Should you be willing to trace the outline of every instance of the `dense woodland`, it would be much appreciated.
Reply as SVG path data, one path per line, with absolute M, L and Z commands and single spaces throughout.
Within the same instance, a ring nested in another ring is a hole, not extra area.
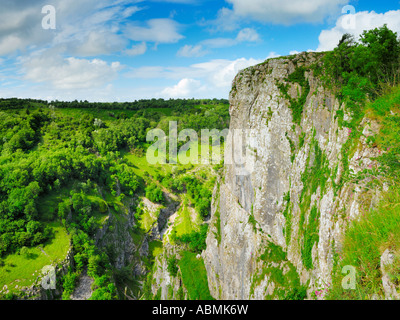
M 229 126 L 228 106 L 225 100 L 148 100 L 131 103 L 111 104 L 80 102 L 46 102 L 38 100 L 2 99 L 0 103 L 0 257 L 25 251 L 29 248 L 44 244 L 54 237 L 49 222 L 59 221 L 71 234 L 75 257 L 76 269 L 64 278 L 64 299 L 71 294 L 79 272 L 85 267 L 98 285 L 92 299 L 107 299 L 116 298 L 116 292 L 111 277 L 108 256 L 95 247 L 93 237 L 99 226 L 98 215 L 105 212 L 105 206 L 112 206 L 112 201 L 105 204 L 100 199 L 106 194 L 119 200 L 144 194 L 153 202 L 164 203 L 162 187 L 177 193 L 187 192 L 194 207 L 204 217 L 210 213 L 211 191 L 195 177 L 175 177 L 171 174 L 152 176 L 147 172 L 134 172 L 135 166 L 120 154 L 143 154 L 146 148 L 146 134 L 152 128 L 163 128 L 168 135 L 168 121 L 177 121 L 179 130 L 187 128 L 198 130 L 205 128 L 223 129 Z M 63 195 L 54 205 L 58 208 L 39 208 L 44 199 L 55 194 Z M 87 111 L 83 115 L 78 113 L 83 109 Z

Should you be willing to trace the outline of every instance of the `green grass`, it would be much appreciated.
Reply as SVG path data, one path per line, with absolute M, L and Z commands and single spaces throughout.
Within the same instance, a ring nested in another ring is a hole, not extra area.
M 70 247 L 70 236 L 66 233 L 65 229 L 56 223 L 49 223 L 53 230 L 55 237 L 44 244 L 44 245 L 28 249 L 28 255 L 24 256 L 17 254 L 11 254 L 2 259 L 4 266 L 0 268 L 0 289 L 2 289 L 4 285 L 7 285 L 9 289 L 13 290 L 18 284 L 18 288 L 32 285 L 41 272 L 41 270 L 45 265 L 55 264 L 64 260 Z M 44 254 L 40 248 L 41 246 L 46 254 Z M 19 279 L 19 283 L 15 281 Z
M 221 243 L 222 237 L 221 226 L 221 222 L 220 203 L 220 184 L 218 183 L 217 199 L 214 201 L 217 201 L 217 208 L 214 214 L 215 218 L 214 227 L 215 225 L 216 231 L 215 233 L 214 231 L 214 235 L 217 240 L 219 246 Z
M 169 165 L 159 165 L 161 164 L 154 165 L 150 164 L 146 157 L 147 156 L 142 157 L 126 152 L 122 153 L 123 157 L 128 160 L 128 161 L 133 167 L 135 174 L 143 178 L 144 177 L 144 173 L 146 172 L 152 176 L 154 176 L 158 173 L 165 171 L 163 170 L 168 170 Z
M 174 230 L 176 231 L 176 235 L 179 237 L 185 234 L 189 234 L 194 231 L 198 231 L 201 223 L 202 223 L 202 219 L 201 218 L 197 212 L 194 212 L 195 216 L 196 217 L 192 217 L 191 211 L 189 209 L 188 204 L 188 200 L 186 197 L 181 207 L 177 214 L 177 216 L 174 225 Z
M 197 254 L 186 251 L 182 253 L 182 257 L 179 262 L 179 266 L 182 274 L 182 280 L 184 285 L 188 292 L 189 298 L 191 300 L 214 300 L 210 293 L 208 285 L 207 275 L 203 259 L 201 258 L 197 260 L 196 255 Z
M 398 158 L 400 147 L 400 115 L 399 111 L 400 105 L 400 87 L 396 87 L 389 90 L 375 101 L 367 105 L 366 111 L 369 118 L 378 121 L 381 125 L 379 133 L 375 136 L 366 140 L 373 146 L 384 152 L 377 159 L 381 165 L 379 173 L 372 169 L 364 173 L 372 178 L 369 188 L 374 189 L 380 187 L 383 178 L 390 187 L 389 192 L 383 193 L 380 203 L 373 211 L 369 211 L 368 206 L 362 208 L 361 216 L 356 220 L 352 221 L 344 236 L 342 252 L 336 252 L 336 260 L 332 287 L 326 299 L 370 299 L 373 294 L 383 297 L 382 278 L 380 267 L 380 259 L 383 252 L 388 248 L 394 253 L 396 262 L 391 268 L 391 275 L 395 284 L 399 287 L 400 271 L 399 259 L 400 255 L 400 184 L 399 180 L 400 166 Z M 341 285 L 343 277 L 341 273 L 342 267 L 347 265 L 355 267 L 357 272 L 357 281 L 356 290 L 344 290 Z
M 160 212 L 159 209 L 157 212 L 151 213 L 147 210 L 143 210 L 139 220 L 139 227 L 147 233 L 148 232 L 151 230 L 154 224 L 157 220 Z
M 314 244 L 319 242 L 319 223 L 320 213 L 317 207 L 313 206 L 310 213 L 307 225 L 304 232 L 304 245 L 301 250 L 301 254 L 304 265 L 308 270 L 313 269 L 312 251 Z
M 158 160 L 159 152 L 149 145 L 145 145 L 146 152 L 145 152 L 144 156 L 138 156 L 125 151 L 120 154 L 133 165 L 134 173 L 143 178 L 145 171 L 153 177 L 158 173 L 169 173 L 175 165 L 166 163 L 159 163 Z M 223 158 L 223 144 L 221 144 L 219 156 L 218 155 L 218 146 L 209 146 L 209 152 L 207 157 L 207 144 L 198 144 L 192 141 L 190 144 L 191 149 L 195 150 L 197 144 L 198 152 L 190 152 L 190 150 L 184 151 L 178 150 L 178 158 L 171 159 L 181 165 L 193 164 L 195 166 L 201 165 L 208 160 L 208 164 L 212 162 L 214 157 L 216 162 Z M 203 149 L 204 156 L 202 156 L 202 147 Z M 160 157 L 161 159 L 165 157 Z
M 291 262 L 287 260 L 287 256 L 281 247 L 269 241 L 266 246 L 265 252 L 259 258 L 263 263 L 262 268 L 258 270 L 253 274 L 252 281 L 250 288 L 250 296 L 254 295 L 254 290 L 267 275 L 269 277 L 269 281 L 274 283 L 275 288 L 271 296 L 265 296 L 265 299 L 294 300 L 303 300 L 306 296 L 306 287 L 301 285 L 299 276 L 295 268 Z
M 312 260 L 310 263 L 310 257 L 313 244 L 320 239 L 316 236 L 319 226 L 319 213 L 311 211 L 311 198 L 317 191 L 320 187 L 320 192 L 319 196 L 322 196 L 325 191 L 325 187 L 329 178 L 331 172 L 330 171 L 327 158 L 325 154 L 320 148 L 317 141 L 314 137 L 311 143 L 311 149 L 306 164 L 306 168 L 301 178 L 303 185 L 303 189 L 300 198 L 300 216 L 298 233 L 299 237 L 299 241 L 304 240 L 303 243 L 300 243 L 302 252 L 302 260 L 307 269 L 310 269 L 312 265 Z M 306 216 L 308 212 L 310 212 L 308 222 L 306 224 Z M 312 154 L 312 152 L 314 156 L 311 164 Z
M 339 262 L 331 291 L 328 299 L 369 299 L 374 294 L 383 295 L 382 284 L 382 277 L 380 269 L 380 259 L 383 252 L 389 248 L 398 258 L 400 253 L 400 189 L 397 185 L 395 190 L 385 195 L 383 200 L 378 208 L 371 212 L 363 214 L 359 219 L 354 221 L 346 232 L 343 246 L 343 250 L 339 255 Z M 342 267 L 348 265 L 355 267 L 357 271 L 357 285 L 356 290 L 344 290 L 341 286 L 341 279 L 344 277 L 340 273 Z M 400 269 L 397 269 L 398 276 Z

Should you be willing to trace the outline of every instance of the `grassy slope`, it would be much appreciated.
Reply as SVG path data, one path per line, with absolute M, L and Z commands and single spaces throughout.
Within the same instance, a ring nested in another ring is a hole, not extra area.
M 54 233 L 54 238 L 50 240 L 44 245 L 28 249 L 28 255 L 24 256 L 17 254 L 13 254 L 9 255 L 3 259 L 4 266 L 0 268 L 0 288 L 7 284 L 8 289 L 13 289 L 16 285 L 20 288 L 24 286 L 30 286 L 35 280 L 44 266 L 60 262 L 65 258 L 70 246 L 70 236 L 68 235 L 63 227 L 56 223 L 50 223 Z M 17 282 L 14 280 L 21 280 Z
M 367 173 L 373 177 L 373 183 L 370 187 L 374 189 L 382 186 L 382 178 L 391 186 L 388 192 L 383 193 L 381 202 L 374 210 L 370 211 L 366 208 L 358 219 L 352 222 L 345 235 L 342 252 L 338 254 L 336 258 L 337 268 L 332 287 L 327 299 L 368 299 L 374 294 L 383 297 L 382 277 L 380 266 L 380 259 L 383 252 L 389 248 L 395 255 L 395 260 L 389 274 L 395 284 L 399 285 L 400 275 L 400 192 L 398 155 L 400 148 L 400 86 L 382 96 L 367 107 L 366 113 L 368 117 L 377 120 L 381 125 L 378 135 L 369 139 L 369 143 L 383 151 L 381 157 L 377 159 L 386 169 L 380 175 L 372 169 Z M 343 276 L 341 272 L 342 267 L 347 265 L 355 266 L 357 272 L 357 283 L 356 290 L 343 290 L 341 283 Z
M 189 299 L 192 300 L 214 300 L 209 291 L 206 269 L 205 268 L 203 258 L 197 259 L 195 253 L 187 252 L 187 251 L 182 253 L 182 257 L 179 262 L 179 266 L 182 274 L 182 280 L 185 287 L 188 291 Z

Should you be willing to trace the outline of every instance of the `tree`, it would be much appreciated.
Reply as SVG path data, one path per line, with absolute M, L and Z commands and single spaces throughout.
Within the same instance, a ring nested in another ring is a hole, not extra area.
M 387 77 L 392 77 L 399 67 L 400 45 L 396 32 L 394 32 L 388 28 L 386 24 L 383 27 L 363 32 L 360 40 L 362 45 L 366 50 L 359 50 L 364 52 L 363 59 L 361 59 L 361 63 L 363 63 L 363 68 L 360 64 L 360 66 L 365 73 L 370 76 L 372 82 L 376 84 L 380 80 L 388 80 Z
M 19 251 L 20 255 L 21 255 L 27 258 L 29 255 L 29 249 L 25 246 L 24 246 L 20 249 L 20 253 Z
M 177 260 L 176 256 L 170 256 L 167 260 L 167 269 L 171 276 L 176 277 L 177 273 L 178 273 L 178 258 Z
M 150 184 L 146 189 L 146 196 L 149 200 L 153 202 L 162 203 L 164 200 L 164 196 L 162 190 L 155 184 Z

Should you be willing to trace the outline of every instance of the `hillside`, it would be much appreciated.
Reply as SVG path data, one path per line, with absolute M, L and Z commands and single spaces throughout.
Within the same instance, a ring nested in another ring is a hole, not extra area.
M 194 164 L 165 165 L 161 164 L 150 165 L 146 158 L 146 150 L 152 144 L 146 140 L 147 131 L 157 128 L 163 129 L 168 135 L 169 121 L 176 121 L 179 129 L 192 128 L 199 132 L 204 128 L 224 128 L 229 124 L 228 106 L 224 100 L 195 100 L 155 101 L 149 105 L 147 101 L 125 104 L 114 104 L 112 109 L 100 104 L 91 105 L 87 102 L 55 103 L 32 100 L 3 99 L 1 103 L 0 144 L 1 217 L 0 224 L 0 293 L 4 299 L 69 299 L 78 285 L 80 278 L 88 274 L 93 282 L 91 299 L 109 299 L 138 298 L 141 290 L 141 282 L 149 271 L 153 260 L 162 248 L 161 236 L 168 218 L 175 213 L 176 219 L 175 227 L 177 236 L 199 230 L 210 209 L 211 193 L 218 166 L 196 164 L 194 160 L 195 154 L 187 153 Z M 41 285 L 42 268 L 51 264 L 57 268 L 57 289 L 44 291 Z M 199 116 L 205 120 L 198 122 Z
M 0 106 L 0 293 L 2 299 L 73 299 L 84 296 L 94 300 L 134 299 L 201 300 L 225 299 L 287 300 L 398 299 L 400 272 L 400 210 L 399 204 L 400 142 L 400 39 L 385 26 L 364 33 L 358 41 L 345 34 L 335 51 L 320 53 L 312 52 L 271 59 L 240 71 L 233 82 L 229 100 L 147 100 L 125 103 L 104 103 L 1 99 Z M 45 289 L 41 284 L 41 269 L 48 265 L 56 267 L 56 288 Z M 227 136 L 218 144 L 219 135 L 228 127 Z

